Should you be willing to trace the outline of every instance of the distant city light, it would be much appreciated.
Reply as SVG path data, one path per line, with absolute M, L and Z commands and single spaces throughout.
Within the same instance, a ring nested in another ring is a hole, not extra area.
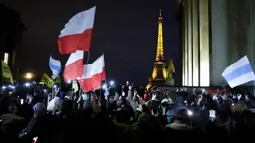
M 189 116 L 192 116 L 193 114 L 193 112 L 189 110 L 187 112 Z
M 53 88 L 57 88 L 57 85 L 55 84 L 54 83 Z
M 7 86 L 10 88 L 12 88 L 12 85 Z
M 25 76 L 25 78 L 29 80 L 32 79 L 33 75 L 33 74 L 29 72 L 30 73 L 26 73 Z
M 14 93 L 10 91 L 9 94 L 10 94 Z
M 114 81 L 110 81 L 110 85 L 112 86 L 116 83 Z
M 44 83 L 43 82 L 39 82 L 40 85 L 44 85 Z
M 43 90 L 46 94 L 47 90 L 46 89 Z
M 107 87 L 107 85 L 105 83 L 102 87 L 102 89 L 106 89 Z
M 32 84 L 28 83 L 23 84 L 27 87 L 32 86 L 30 85 Z
M 12 89 L 15 89 L 15 86 L 11 86 Z
M 6 86 L 2 86 L 2 89 L 6 89 Z

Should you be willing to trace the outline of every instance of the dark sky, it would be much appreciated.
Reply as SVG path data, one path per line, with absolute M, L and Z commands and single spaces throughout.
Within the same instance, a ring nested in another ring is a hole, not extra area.
M 60 59 L 63 67 L 69 55 L 60 55 L 57 46 L 57 38 L 61 30 L 69 19 L 77 13 L 96 5 L 96 15 L 94 24 L 92 41 L 90 59 L 90 63 L 102 54 L 105 54 L 107 77 L 108 80 L 114 79 L 119 82 L 128 80 L 138 84 L 146 84 L 152 72 L 155 58 L 157 42 L 157 20 L 159 9 L 162 9 L 163 17 L 164 21 L 163 26 L 165 58 L 167 63 L 170 55 L 173 59 L 178 72 L 180 68 L 180 64 L 178 46 L 178 24 L 176 20 L 176 15 L 177 7 L 176 0 L 147 0 L 60 0 L 2 0 L 5 5 L 18 11 L 21 15 L 21 19 L 28 30 L 24 32 L 22 50 L 19 54 L 19 61 L 23 68 L 33 72 L 40 76 L 44 72 L 51 74 L 48 65 L 49 56 L 52 54 L 54 58 Z M 178 73 L 174 75 L 176 81 L 182 73 Z

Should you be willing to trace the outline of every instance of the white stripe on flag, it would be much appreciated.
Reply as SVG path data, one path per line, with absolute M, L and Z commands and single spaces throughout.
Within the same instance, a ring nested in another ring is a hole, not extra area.
M 61 62 L 52 58 L 52 56 L 50 56 L 49 63 L 50 68 L 53 74 L 53 77 L 55 77 L 59 75 L 61 71 Z
M 249 61 L 247 57 L 248 56 L 245 56 L 239 60 L 235 63 L 227 67 L 222 74 L 222 75 L 224 78 L 228 83 L 231 88 L 247 83 L 247 82 L 255 80 L 255 76 Z

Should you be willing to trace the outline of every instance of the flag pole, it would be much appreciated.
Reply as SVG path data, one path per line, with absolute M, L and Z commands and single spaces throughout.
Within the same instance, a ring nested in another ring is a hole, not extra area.
M 90 51 L 87 52 L 86 64 L 90 63 L 89 62 L 90 55 Z
M 106 107 L 109 112 L 109 105 L 110 105 L 109 101 L 110 95 L 109 95 L 108 96 L 107 94 Z M 107 80 L 107 77 L 105 77 L 105 83 L 107 87 L 106 87 L 108 91 L 108 93 L 110 94 L 109 91 Z M 100 93 L 101 95 L 102 88 L 101 86 Z M 105 67 L 107 66 L 105 64 L 104 67 L 106 69 Z M 105 69 L 105 73 L 106 75 L 106 71 Z M 105 58 L 104 61 L 105 63 Z M 104 56 L 104 53 L 103 54 Z M 105 96 L 105 95 L 104 94 L 104 96 Z
M 88 65 L 90 56 L 90 51 L 87 51 L 87 55 L 86 59 L 82 59 L 86 61 L 83 62 L 87 64 L 85 65 Z M 79 87 L 81 91 L 80 93 L 84 92 L 83 91 L 81 87 L 81 85 L 78 81 Z M 86 71 L 85 72 L 85 76 L 87 72 L 87 69 L 85 69 Z

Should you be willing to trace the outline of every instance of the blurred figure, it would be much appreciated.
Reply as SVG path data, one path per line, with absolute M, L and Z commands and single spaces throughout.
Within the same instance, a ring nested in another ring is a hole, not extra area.
M 35 104 L 33 108 L 34 112 L 33 118 L 31 119 L 26 128 L 25 128 L 20 132 L 19 137 L 20 138 L 22 142 L 31 142 L 34 137 L 38 137 L 38 142 L 43 143 L 51 143 L 56 141 L 52 141 L 57 138 L 58 134 L 58 131 L 56 131 L 57 127 L 56 126 L 58 125 L 56 121 L 53 117 L 53 116 L 45 114 L 47 113 L 47 112 L 45 104 L 38 102 L 40 103 Z
M 21 129 L 25 126 L 25 122 L 24 118 L 23 118 L 12 113 L 7 113 L 9 114 L 5 114 L 0 117 L 1 123 L 0 127 L 0 131 L 2 136 L 1 137 L 1 142 L 8 141 L 8 143 L 11 142 L 17 142 L 18 140 L 18 138 L 17 138 Z
M 174 115 L 172 119 L 172 120 L 171 124 L 166 125 L 165 129 L 168 130 L 166 129 L 181 130 L 189 130 L 192 128 L 188 125 L 189 121 L 189 118 L 187 109 L 183 108 L 184 109 L 177 110 Z
M 135 133 L 137 141 L 138 142 L 145 143 L 159 141 L 157 142 L 161 142 L 162 136 L 161 136 L 162 131 L 161 130 L 162 126 L 160 121 L 154 116 L 146 113 L 141 113 L 139 117 L 137 123 L 136 130 L 135 128 Z
M 62 106 L 59 95 L 57 95 L 48 103 L 47 110 L 48 111 L 53 113 L 51 114 L 54 114 L 61 111 Z
M 183 108 L 184 109 L 177 110 L 174 115 L 172 119 L 172 120 L 171 124 L 166 125 L 164 129 L 164 141 L 166 142 L 169 140 L 171 140 L 171 142 L 185 142 L 190 140 L 190 137 L 195 137 L 196 135 L 196 134 L 189 125 L 188 126 L 190 120 L 189 118 L 187 109 Z M 197 142 L 198 142 L 197 138 L 196 141 Z

